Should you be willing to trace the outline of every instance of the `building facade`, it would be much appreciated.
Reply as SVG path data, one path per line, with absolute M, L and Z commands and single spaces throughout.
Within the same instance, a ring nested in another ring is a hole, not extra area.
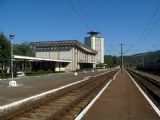
M 86 43 L 84 44 L 91 48 L 97 52 L 96 56 L 95 60 L 96 58 L 96 64 L 100 63 L 104 63 L 104 38 L 97 35 L 100 33 L 96 32 L 90 32 L 86 34 L 90 34 L 90 36 L 89 37 L 85 37 L 84 43 Z
M 60 60 L 66 60 L 71 61 L 70 63 L 66 64 L 60 64 L 57 62 L 55 66 L 55 71 L 68 71 L 80 69 L 89 68 L 95 68 L 95 66 L 96 58 L 95 60 L 96 54 L 97 52 L 91 48 L 83 44 L 77 40 L 62 40 L 60 41 L 52 41 L 36 42 L 32 42 L 32 46 L 34 46 L 36 50 L 35 57 L 43 58 L 47 59 Z

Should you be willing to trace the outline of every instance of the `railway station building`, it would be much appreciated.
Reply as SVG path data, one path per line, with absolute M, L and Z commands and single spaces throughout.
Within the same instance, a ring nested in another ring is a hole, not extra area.
M 52 66 L 52 69 L 54 69 L 54 71 L 71 71 L 79 69 L 91 68 L 95 68 L 96 67 L 96 63 L 95 59 L 97 52 L 91 48 L 85 45 L 77 40 L 61 40 L 57 41 L 49 41 L 33 42 L 31 43 L 33 47 L 34 47 L 36 51 L 35 54 L 35 58 L 41 58 L 43 62 L 38 61 L 39 66 L 46 64 L 46 66 Z M 50 62 L 48 61 L 52 61 L 53 62 Z

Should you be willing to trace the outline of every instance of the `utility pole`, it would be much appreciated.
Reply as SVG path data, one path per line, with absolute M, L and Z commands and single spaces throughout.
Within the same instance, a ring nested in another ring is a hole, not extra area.
M 123 45 L 125 45 L 121 43 L 120 46 L 121 44 L 121 72 L 122 74 L 123 66 Z

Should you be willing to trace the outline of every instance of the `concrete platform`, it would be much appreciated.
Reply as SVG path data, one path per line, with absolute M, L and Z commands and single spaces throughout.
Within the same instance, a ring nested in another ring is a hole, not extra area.
M 11 80 L 0 80 L 0 106 L 2 106 L 19 100 L 35 95 L 60 87 L 65 85 L 71 83 L 84 79 L 86 77 L 90 76 L 94 76 L 102 73 L 107 71 L 105 70 L 98 71 L 98 70 L 94 72 L 90 71 L 87 71 L 87 73 L 79 72 L 77 76 L 74 75 L 74 73 L 55 73 L 46 75 L 29 77 L 23 77 L 16 79 L 18 86 L 16 87 L 9 87 L 9 81 Z
M 123 73 L 120 72 L 117 76 L 115 80 L 113 80 L 101 96 L 83 117 L 82 120 L 160 120 L 159 116 L 156 113 L 151 106 L 147 101 L 142 94 L 135 85 L 131 79 L 126 72 L 127 71 L 123 71 Z

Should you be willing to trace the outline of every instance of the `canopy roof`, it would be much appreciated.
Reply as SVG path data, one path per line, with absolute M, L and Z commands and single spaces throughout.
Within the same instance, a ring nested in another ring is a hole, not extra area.
M 50 59 L 42 58 L 35 57 L 23 56 L 17 55 L 13 55 L 13 59 L 17 59 L 21 60 L 19 59 L 25 60 L 29 60 L 42 61 L 48 61 L 61 62 L 68 62 L 68 63 L 72 61 L 68 60 L 59 59 L 61 60 Z
M 58 41 L 48 41 L 34 42 L 30 43 L 35 47 L 52 47 L 57 46 L 55 47 L 60 46 L 73 46 L 78 47 L 78 48 L 90 53 L 94 54 L 98 53 L 96 51 L 89 47 L 85 45 L 77 40 L 60 40 Z

